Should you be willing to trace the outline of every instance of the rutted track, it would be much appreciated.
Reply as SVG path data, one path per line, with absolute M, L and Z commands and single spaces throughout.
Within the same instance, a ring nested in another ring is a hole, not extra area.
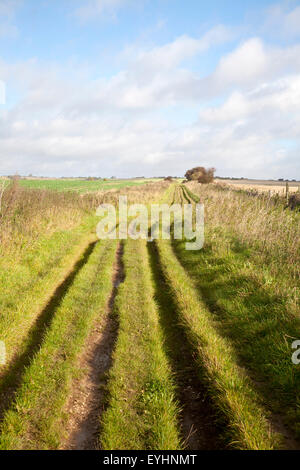
M 18 363 L 20 368 L 22 364 L 22 357 L 26 358 L 27 354 L 31 347 L 32 337 L 35 333 L 36 328 L 39 324 L 44 312 L 55 298 L 64 288 L 66 280 L 72 278 L 72 274 L 76 271 L 92 244 L 96 239 L 95 235 L 90 233 L 89 221 L 85 225 L 71 232 L 68 241 L 65 233 L 56 235 L 49 239 L 45 247 L 46 255 L 43 251 L 43 243 L 37 251 L 28 252 L 28 260 L 24 259 L 20 269 L 25 268 L 25 277 L 22 281 L 18 278 L 17 286 L 12 283 L 13 296 L 9 290 L 1 293 L 1 299 L 0 338 L 5 341 L 7 353 L 5 366 L 0 369 L 0 386 L 5 386 L 10 375 L 10 368 L 14 373 L 14 365 Z M 29 267 L 33 264 L 33 270 L 32 279 L 27 280 Z M 50 249 L 50 254 L 46 251 Z
M 125 281 L 121 286 L 116 299 L 116 313 L 119 317 L 119 333 L 115 351 L 113 367 L 110 372 L 109 389 L 110 402 L 108 408 L 103 417 L 103 423 L 101 440 L 103 448 L 107 450 L 124 450 L 149 449 L 156 450 L 181 449 L 177 420 L 178 412 L 174 391 L 173 379 L 169 364 L 164 348 L 162 331 L 159 321 L 158 309 L 154 297 L 154 291 L 146 243 L 144 240 L 128 240 L 125 244 L 124 257 Z
M 117 244 L 113 241 L 104 241 L 97 244 L 80 270 L 74 274 L 71 284 L 58 305 L 52 312 L 52 322 L 44 325 L 43 338 L 38 349 L 31 359 L 20 381 L 20 385 L 16 390 L 14 401 L 6 410 L 1 428 L 0 445 L 2 449 L 51 449 L 58 448 L 63 439 L 66 438 L 64 429 L 66 422 L 66 417 L 63 411 L 66 401 L 70 394 L 73 380 L 78 376 L 78 361 L 86 343 L 86 339 L 90 336 L 96 322 L 102 317 L 107 310 L 108 299 L 111 299 L 113 271 Z
M 69 437 L 61 448 L 65 450 L 96 450 L 100 448 L 100 444 L 99 439 L 101 423 L 101 417 L 106 407 L 106 389 L 108 377 L 108 372 L 112 363 L 112 357 L 118 330 L 118 322 L 116 317 L 113 313 L 114 303 L 117 293 L 119 285 L 124 281 L 124 272 L 122 259 L 123 251 L 123 244 L 120 243 L 117 250 L 113 278 L 113 288 L 107 306 L 107 311 L 104 317 L 100 317 L 91 334 L 87 341 L 84 352 L 79 362 L 79 368 L 84 371 L 83 376 L 79 379 L 74 381 L 71 394 L 65 411 L 68 417 L 68 421 L 66 427 L 66 433 Z
M 180 313 L 170 293 L 170 289 L 162 272 L 159 255 L 155 243 L 150 243 L 148 247 L 155 286 L 155 299 L 159 308 L 160 322 L 163 332 L 165 346 L 175 381 L 176 395 L 179 404 L 180 412 L 179 416 L 180 430 L 184 447 L 189 450 L 215 450 L 226 447 L 225 443 L 217 424 L 216 412 L 209 398 L 209 393 L 203 382 L 203 373 L 195 359 L 197 352 L 189 340 L 180 320 Z
M 21 383 L 25 368 L 29 366 L 34 356 L 42 345 L 44 336 L 51 324 L 53 318 L 63 299 L 78 273 L 87 262 L 95 246 L 95 242 L 90 243 L 63 282 L 56 288 L 47 304 L 38 317 L 35 323 L 29 331 L 27 339 L 27 347 L 19 357 L 14 361 L 5 374 L 2 379 L 1 384 L 0 417 L 0 422 L 2 421 L 6 410 L 12 405 L 17 391 Z

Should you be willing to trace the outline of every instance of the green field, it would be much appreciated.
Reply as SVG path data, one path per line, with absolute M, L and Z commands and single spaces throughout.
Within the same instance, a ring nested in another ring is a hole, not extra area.
M 75 191 L 81 193 L 92 191 L 102 191 L 112 189 L 121 189 L 126 187 L 130 187 L 147 183 L 154 181 L 159 181 L 159 179 L 148 179 L 143 179 L 114 180 L 99 180 L 91 181 L 79 179 L 21 179 L 19 184 L 25 188 L 34 189 L 44 189 L 56 191 Z

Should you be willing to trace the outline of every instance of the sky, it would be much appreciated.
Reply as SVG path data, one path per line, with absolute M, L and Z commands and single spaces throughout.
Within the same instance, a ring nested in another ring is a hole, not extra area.
M 126 0 L 0 0 L 0 175 L 73 176 L 123 177 L 169 175 L 182 177 L 187 169 L 196 166 L 215 167 L 218 176 L 300 179 L 300 0 L 270 1 L 266 0 Z

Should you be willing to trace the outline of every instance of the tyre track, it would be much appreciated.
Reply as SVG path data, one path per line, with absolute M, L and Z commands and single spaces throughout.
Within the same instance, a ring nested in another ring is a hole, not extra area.
M 96 242 L 91 242 L 86 249 L 71 271 L 61 284 L 56 288 L 47 304 L 41 312 L 28 334 L 28 343 L 25 350 L 9 368 L 1 380 L 0 411 L 0 423 L 2 422 L 5 412 L 12 404 L 19 386 L 20 386 L 25 368 L 29 366 L 34 356 L 41 346 L 46 332 L 49 327 L 57 309 L 60 305 L 63 299 L 73 282 L 78 273 L 87 262 L 94 249 Z
M 227 446 L 221 436 L 221 432 L 217 424 L 216 413 L 210 400 L 208 392 L 202 380 L 202 373 L 195 361 L 196 352 L 188 339 L 185 331 L 180 322 L 176 305 L 170 294 L 168 286 L 161 269 L 159 255 L 155 244 L 148 242 L 148 249 L 152 272 L 155 283 L 155 299 L 159 307 L 160 323 L 163 331 L 166 351 L 171 365 L 174 376 L 178 402 L 181 410 L 180 417 L 181 435 L 186 449 L 191 450 L 218 450 Z
M 74 382 L 72 392 L 66 408 L 68 419 L 66 430 L 68 437 L 62 445 L 62 450 L 100 450 L 99 438 L 101 425 L 101 417 L 106 408 L 107 395 L 106 391 L 106 387 L 108 379 L 108 373 L 112 364 L 112 357 L 118 332 L 118 322 L 116 317 L 113 313 L 114 303 L 117 293 L 119 285 L 124 281 L 124 269 L 122 260 L 123 252 L 123 244 L 120 243 L 117 250 L 112 283 L 113 285 L 111 295 L 108 301 L 106 315 L 102 318 L 101 323 L 96 325 L 92 333 L 88 339 L 86 348 L 79 362 L 79 368 L 85 372 L 79 379 Z

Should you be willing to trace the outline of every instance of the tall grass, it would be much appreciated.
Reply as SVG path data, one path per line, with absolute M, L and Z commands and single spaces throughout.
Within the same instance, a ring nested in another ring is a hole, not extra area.
M 129 188 L 113 189 L 109 191 L 92 192 L 81 195 L 75 192 L 57 192 L 44 189 L 26 189 L 15 179 L 3 192 L 1 201 L 0 224 L 0 255 L 4 256 L 11 252 L 15 257 L 17 252 L 26 250 L 33 245 L 42 237 L 49 237 L 55 232 L 62 230 L 70 230 L 79 225 L 87 215 L 94 213 L 96 208 L 103 203 L 117 204 L 120 195 L 127 195 L 129 203 L 147 203 L 160 197 L 168 186 L 169 182 L 155 182 Z
M 206 378 L 206 383 L 216 407 L 219 411 L 221 419 L 225 419 L 224 433 L 233 447 L 241 449 L 273 449 L 279 445 L 280 439 L 272 427 L 268 418 L 269 414 L 246 371 L 241 366 L 235 350 L 219 329 L 211 312 L 193 280 L 187 273 L 184 266 L 179 261 L 170 242 L 162 240 L 156 242 L 163 274 L 167 282 L 178 309 L 178 314 L 186 331 L 187 337 L 198 353 L 195 359 Z M 191 198 L 197 201 L 197 197 L 188 191 L 184 196 L 176 186 L 174 192 L 168 191 L 165 196 L 165 200 L 176 202 Z M 201 257 L 201 251 L 196 253 Z
M 92 192 L 82 195 L 82 199 L 91 207 L 96 208 L 99 204 L 106 203 L 117 204 L 120 196 L 126 195 L 128 199 L 128 204 L 141 203 L 147 204 L 160 199 L 166 190 L 170 185 L 170 181 L 161 181 L 157 182 L 149 183 L 129 188 L 113 189 L 109 191 L 104 191 Z
M 268 197 L 254 197 L 242 192 L 238 192 L 230 189 L 225 191 L 217 185 L 201 185 L 197 183 L 190 183 L 186 186 L 198 196 L 201 202 L 205 204 L 206 222 L 207 230 L 215 230 L 209 236 L 211 241 L 218 236 L 218 229 L 227 230 L 234 236 L 238 237 L 240 243 L 250 246 L 255 250 L 258 262 L 266 264 L 271 273 L 277 276 L 284 274 L 289 279 L 290 287 L 298 288 L 300 275 L 300 212 L 284 208 L 282 204 L 274 204 L 273 200 Z
M 0 217 L 0 254 L 5 256 L 9 252 L 15 253 L 23 248 L 27 248 L 32 245 L 40 238 L 46 236 L 51 236 L 55 231 L 71 229 L 80 224 L 84 215 L 86 215 L 86 207 L 84 202 L 77 194 L 63 193 L 56 193 L 44 190 L 28 190 L 21 187 L 17 181 L 14 181 L 3 193 Z

